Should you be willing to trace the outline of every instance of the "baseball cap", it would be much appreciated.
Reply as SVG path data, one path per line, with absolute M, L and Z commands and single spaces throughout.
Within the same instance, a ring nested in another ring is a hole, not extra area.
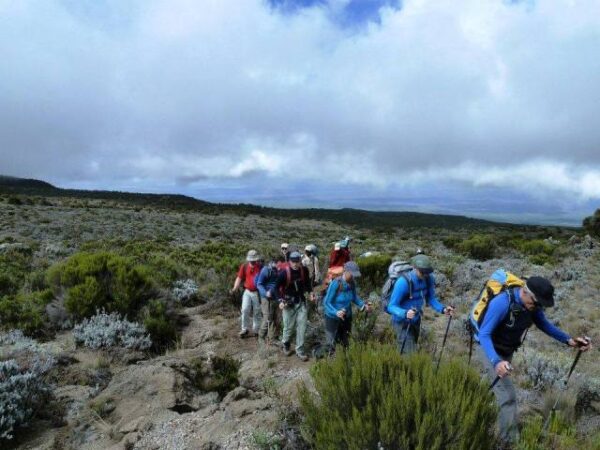
M 344 264 L 343 269 L 345 271 L 350 272 L 353 276 L 354 277 L 360 277 L 361 275 L 359 267 L 357 263 L 353 261 L 349 261 Z

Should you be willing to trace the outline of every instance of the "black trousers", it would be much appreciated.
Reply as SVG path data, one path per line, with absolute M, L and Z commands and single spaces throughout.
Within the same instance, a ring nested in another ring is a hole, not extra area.
M 328 352 L 332 353 L 335 349 L 335 344 L 340 344 L 344 347 L 348 347 L 352 326 L 352 317 L 346 317 L 346 319 L 342 320 L 338 318 L 332 318 L 325 316 L 326 345 Z

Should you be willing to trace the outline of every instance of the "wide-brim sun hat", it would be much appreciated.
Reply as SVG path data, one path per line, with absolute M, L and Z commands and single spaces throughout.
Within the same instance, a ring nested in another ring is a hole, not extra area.
M 249 262 L 254 262 L 260 260 L 258 252 L 255 250 L 249 250 L 247 254 L 246 260 Z

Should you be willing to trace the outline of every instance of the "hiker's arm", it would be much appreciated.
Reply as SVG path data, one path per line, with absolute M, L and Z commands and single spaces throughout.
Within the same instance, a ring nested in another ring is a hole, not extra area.
M 480 327 L 478 336 L 480 344 L 488 358 L 494 367 L 503 359 L 498 355 L 493 346 L 492 337 L 493 332 L 507 314 L 509 305 L 508 296 L 496 297 L 488 306 L 483 322 Z
M 332 301 L 333 303 L 334 298 L 338 291 L 338 280 L 333 280 L 328 287 L 326 294 L 323 301 L 325 313 L 327 315 L 335 317 L 337 314 L 337 309 L 333 306 Z
M 232 290 L 232 292 L 234 292 L 238 290 L 240 286 L 242 279 L 238 276 L 237 276 L 234 283 Z
M 352 302 L 358 306 L 361 311 L 363 311 L 365 308 L 366 304 L 358 295 L 356 289 L 353 290 Z
M 397 280 L 394 286 L 390 299 L 388 306 L 388 312 L 394 316 L 400 319 L 406 319 L 407 310 L 400 307 L 401 302 L 404 297 L 408 295 L 408 284 L 406 280 L 402 277 Z
M 549 322 L 542 311 L 538 310 L 533 313 L 532 317 L 534 322 L 536 326 L 546 334 L 558 341 L 569 345 L 569 341 L 571 340 L 571 336 L 564 332 L 560 329 Z
M 285 270 L 283 270 L 278 274 L 274 290 L 276 292 L 280 292 L 280 289 L 283 285 L 284 289 L 286 284 L 287 279 Z

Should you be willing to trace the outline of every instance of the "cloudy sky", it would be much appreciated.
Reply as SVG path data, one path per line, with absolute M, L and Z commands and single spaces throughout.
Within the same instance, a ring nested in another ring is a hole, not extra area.
M 39 178 L 63 187 L 182 193 L 213 201 L 248 202 L 281 206 L 318 206 L 439 212 L 524 222 L 577 224 L 600 205 L 600 0 L 405 0 L 0 0 L 0 174 Z

